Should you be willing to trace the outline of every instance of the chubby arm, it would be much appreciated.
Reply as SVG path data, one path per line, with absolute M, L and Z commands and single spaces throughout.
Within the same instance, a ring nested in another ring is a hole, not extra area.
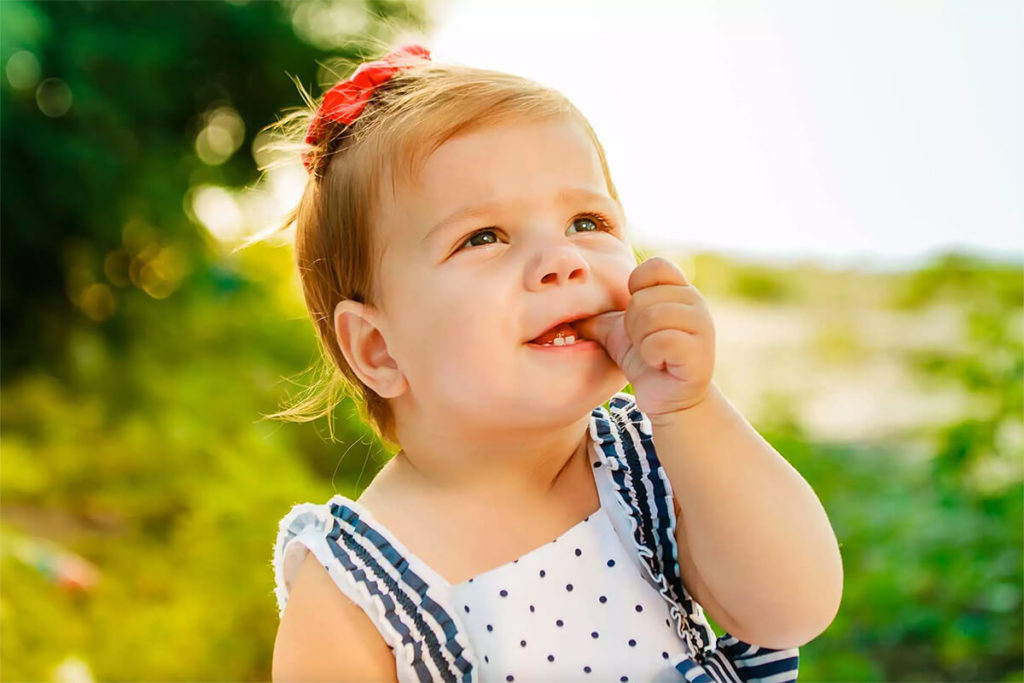
M 625 311 L 608 311 L 574 323 L 584 336 L 601 344 L 632 386 L 639 409 L 651 418 L 654 445 L 682 509 L 677 529 L 681 574 L 691 593 L 719 624 L 740 640 L 777 650 L 802 645 L 820 634 L 834 619 L 841 599 L 843 576 L 838 544 L 820 501 L 804 478 L 761 437 L 712 382 L 715 354 L 715 331 L 708 304 L 675 263 L 656 256 L 637 266 L 627 280 L 630 297 Z
M 340 591 L 313 553 L 309 551 L 296 576 L 280 624 L 273 651 L 272 680 L 276 682 L 308 681 L 397 681 L 395 656 L 367 615 Z
M 676 531 L 681 575 L 690 593 L 721 626 L 740 640 L 777 650 L 803 645 L 818 635 L 834 620 L 842 596 L 843 570 L 837 541 L 822 505 L 808 483 L 771 445 L 766 442 L 713 383 L 705 400 L 684 410 L 652 417 L 653 438 L 660 461 L 670 481 L 681 509 Z

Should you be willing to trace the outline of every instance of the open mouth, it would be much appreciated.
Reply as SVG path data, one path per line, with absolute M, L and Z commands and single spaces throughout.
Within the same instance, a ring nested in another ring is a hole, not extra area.
M 560 323 L 547 331 L 543 334 L 528 343 L 543 347 L 556 346 L 569 346 L 588 341 L 571 323 Z

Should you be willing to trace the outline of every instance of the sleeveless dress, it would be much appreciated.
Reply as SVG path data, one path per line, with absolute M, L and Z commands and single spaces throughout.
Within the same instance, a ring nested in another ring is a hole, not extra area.
M 273 558 L 279 613 L 284 614 L 291 583 L 307 552 L 313 552 L 340 590 L 367 614 L 394 653 L 399 681 L 666 681 L 698 683 L 785 683 L 797 680 L 798 648 L 776 650 L 745 643 L 727 634 L 718 638 L 680 579 L 674 530 L 676 521 L 671 487 L 654 451 L 650 421 L 637 407 L 633 396 L 621 392 L 591 412 L 589 453 L 600 499 L 600 508 L 553 540 L 509 562 L 453 586 L 412 553 L 361 505 L 339 494 L 324 504 L 299 503 L 280 522 Z

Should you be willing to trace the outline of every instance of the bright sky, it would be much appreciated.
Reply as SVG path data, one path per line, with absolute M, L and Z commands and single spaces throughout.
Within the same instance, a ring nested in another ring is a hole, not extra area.
M 1014 1 L 864 0 L 741 2 L 645 0 L 450 0 L 432 6 L 437 27 L 423 39 L 437 58 L 516 73 L 561 89 L 589 119 L 602 140 L 637 241 L 652 247 L 712 248 L 739 255 L 785 259 L 806 257 L 837 264 L 898 268 L 951 245 L 992 256 L 1024 260 L 1024 3 Z

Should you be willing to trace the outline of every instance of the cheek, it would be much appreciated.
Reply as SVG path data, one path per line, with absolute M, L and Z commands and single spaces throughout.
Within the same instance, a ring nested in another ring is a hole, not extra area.
M 514 385 L 516 350 L 496 333 L 497 326 L 493 314 L 488 311 L 467 319 L 461 316 L 446 316 L 425 328 L 420 341 L 424 348 L 417 349 L 413 368 L 407 368 L 409 378 L 414 390 L 424 397 L 431 397 L 463 414 L 470 414 L 499 400 L 503 391 Z
M 486 294 L 482 291 L 468 290 L 464 287 L 453 289 L 436 283 L 432 285 L 424 282 L 421 287 L 412 287 L 406 292 L 401 317 L 393 323 L 399 327 L 400 340 L 397 350 L 399 364 L 403 360 L 416 366 L 408 371 L 426 379 L 434 375 L 458 372 L 461 368 L 468 372 L 479 372 L 480 368 L 497 362 L 495 348 L 502 338 L 500 331 L 503 327 L 498 319 L 501 309 L 492 301 L 481 297 Z
M 632 253 L 625 253 L 612 260 L 608 267 L 605 282 L 611 294 L 612 303 L 615 309 L 624 311 L 631 298 L 628 287 L 629 277 L 637 266 Z

